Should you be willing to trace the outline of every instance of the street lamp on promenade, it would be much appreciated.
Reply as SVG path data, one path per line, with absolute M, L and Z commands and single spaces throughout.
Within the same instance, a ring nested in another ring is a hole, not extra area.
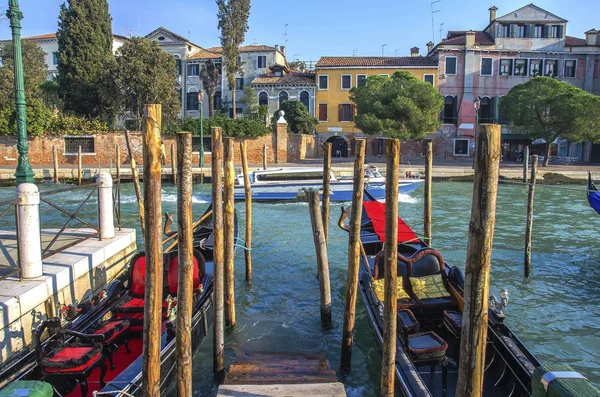
M 34 183 L 34 174 L 29 163 L 28 154 L 28 146 L 26 120 L 26 104 L 24 88 L 21 42 L 20 35 L 21 25 L 20 20 L 24 17 L 19 8 L 18 0 L 9 0 L 9 7 L 6 14 L 10 22 L 12 33 L 13 49 L 14 71 L 14 83 L 16 114 L 17 134 L 17 149 L 19 154 L 18 163 L 15 174 L 16 178 L 16 184 L 27 183 Z
M 199 164 L 202 169 L 204 166 L 204 153 L 203 130 L 203 107 L 204 91 L 201 86 L 200 89 L 197 94 L 198 98 L 199 105 L 200 119 L 200 159 Z
M 477 98 L 473 103 L 476 114 L 475 132 L 474 143 L 473 161 L 473 165 L 472 167 L 474 170 L 475 166 L 476 146 L 477 139 L 478 133 L 479 115 L 479 111 L 481 103 L 480 98 Z

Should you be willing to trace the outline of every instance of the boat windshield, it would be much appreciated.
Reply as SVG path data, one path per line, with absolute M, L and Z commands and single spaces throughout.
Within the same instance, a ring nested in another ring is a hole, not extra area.
M 275 173 L 268 174 L 264 174 L 256 175 L 258 181 L 282 181 L 305 180 L 322 180 L 323 176 L 323 173 L 318 171 L 309 171 L 305 172 Z

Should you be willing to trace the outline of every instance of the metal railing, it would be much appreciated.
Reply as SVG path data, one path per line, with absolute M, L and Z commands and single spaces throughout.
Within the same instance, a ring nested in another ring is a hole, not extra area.
M 0 202 L 0 208 L 1 210 L 0 215 L 0 219 L 1 219 L 7 216 L 13 211 L 12 215 L 15 221 L 15 225 L 18 223 L 16 209 L 17 199 L 13 199 Z M 5 269 L 8 271 L 0 276 L 0 281 L 12 276 L 18 274 L 20 282 L 22 279 L 21 269 L 19 265 L 19 261 L 17 258 L 17 266 L 6 265 L 0 264 L 0 269 Z M 4 254 L 8 257 L 7 253 Z M 18 255 L 18 248 L 17 253 Z

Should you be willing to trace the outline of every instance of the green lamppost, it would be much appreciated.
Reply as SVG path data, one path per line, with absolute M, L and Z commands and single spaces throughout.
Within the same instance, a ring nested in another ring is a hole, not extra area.
M 23 17 L 22 13 L 19 9 L 18 0 L 9 0 L 9 8 L 6 14 L 10 21 L 12 31 L 14 67 L 15 102 L 16 108 L 17 138 L 17 148 L 19 155 L 15 176 L 17 185 L 24 183 L 34 183 L 34 174 L 29 163 L 28 154 L 28 144 L 26 124 L 26 104 L 24 90 L 22 55 L 20 34 L 21 26 L 20 21 Z
M 201 86 L 198 92 L 198 97 L 200 117 L 200 164 L 199 164 L 202 169 L 204 166 L 204 153 L 203 130 L 203 107 L 204 91 Z

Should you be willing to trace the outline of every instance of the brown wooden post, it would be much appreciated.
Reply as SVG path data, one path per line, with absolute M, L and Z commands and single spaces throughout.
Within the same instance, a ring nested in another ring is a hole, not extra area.
M 120 146 L 118 143 L 116 146 L 116 179 L 119 180 L 120 180 L 121 176 L 121 157 Z
M 426 147 L 425 171 L 424 190 L 424 240 L 430 247 L 432 244 L 432 190 L 431 192 L 432 184 L 432 167 L 433 157 L 432 142 L 428 140 Z
M 82 184 L 82 149 L 81 145 L 79 145 L 78 150 L 78 185 L 81 186 Z
M 324 233 L 325 241 L 328 242 L 328 228 L 330 216 L 330 196 L 331 192 L 330 185 L 331 163 L 331 158 L 332 142 L 327 142 L 324 152 L 323 171 L 323 186 L 321 214 L 324 227 Z M 364 170 L 360 172 L 364 173 Z
M 533 155 L 532 160 L 531 180 L 529 187 L 527 207 L 527 218 L 526 225 L 525 244 L 524 267 L 524 273 L 525 277 L 529 277 L 531 270 L 531 244 L 533 220 L 534 195 L 536 182 L 537 168 L 538 155 Z
M 58 172 L 59 172 L 57 151 L 56 150 L 56 146 L 53 146 L 52 149 L 53 160 L 54 172 L 54 182 L 57 183 L 59 182 L 59 177 Z
M 267 170 L 267 145 L 265 144 L 263 144 L 263 169 L 266 170 Z
M 192 353 L 191 330 L 193 294 L 193 238 L 192 215 L 192 166 L 191 162 L 192 142 L 191 132 L 178 132 L 177 137 L 177 170 L 179 182 L 177 200 L 178 242 L 178 283 L 176 333 L 177 393 L 178 397 L 192 397 Z
M 523 183 L 527 183 L 528 182 L 527 177 L 528 179 L 528 173 L 529 153 L 529 147 L 527 146 L 526 145 L 523 160 L 524 165 L 523 172 Z
M 313 188 L 305 190 L 309 205 L 309 210 L 313 233 L 313 238 L 315 246 L 318 269 L 318 275 L 320 291 L 320 303 L 321 321 L 323 328 L 327 329 L 331 327 L 332 323 L 331 302 L 330 282 L 327 249 L 327 245 L 325 239 L 320 209 L 319 194 L 319 189 Z
M 456 396 L 482 396 L 483 384 L 488 321 L 488 307 L 490 272 L 490 261 L 492 250 L 493 233 L 495 224 L 497 190 L 501 149 L 500 142 L 501 126 L 496 124 L 481 124 L 479 130 L 479 134 L 476 145 L 476 159 L 471 216 L 469 226 L 466 265 L 463 317 L 463 324 L 461 335 L 459 368 Z
M 142 233 L 145 242 L 146 235 L 145 230 L 145 210 L 140 187 L 139 178 L 138 172 L 133 152 L 130 138 L 128 129 L 125 133 L 126 144 L 130 160 L 133 181 L 137 200 L 140 217 L 141 227 Z
M 348 251 L 348 268 L 344 312 L 344 317 L 340 365 L 343 370 L 349 370 L 351 367 L 351 363 L 353 339 L 353 334 L 355 323 L 355 314 L 358 284 L 359 278 L 360 252 L 360 230 L 364 190 L 364 168 L 366 140 L 359 138 L 356 142 L 356 150 L 354 164 L 353 191 L 351 209 L 351 216 L 349 228 Z M 331 152 L 331 143 L 327 143 L 327 151 Z
M 147 210 L 146 225 L 146 244 L 145 248 L 146 260 L 146 269 L 144 307 L 144 327 L 142 373 L 143 395 L 147 397 L 160 397 L 160 356 L 162 312 L 163 259 L 162 244 L 162 224 L 161 163 L 160 152 L 161 104 L 150 104 L 146 106 L 143 127 L 144 201 L 144 205 Z
M 213 235 L 214 240 L 213 247 L 214 289 L 215 309 L 214 307 L 213 348 L 213 369 L 218 379 L 224 374 L 224 247 L 223 224 L 223 198 L 222 187 L 223 149 L 222 132 L 220 127 L 211 127 L 212 135 L 212 145 L 211 168 L 212 175 Z
M 397 326 L 397 240 L 398 232 L 397 228 L 398 208 L 398 189 L 399 169 L 400 141 L 395 139 L 388 139 L 386 146 L 387 153 L 386 176 L 386 229 L 384 265 L 385 272 L 384 291 L 384 323 L 382 365 L 381 396 L 390 397 L 394 396 L 395 369 Z
M 248 166 L 246 142 L 242 141 L 240 144 L 241 157 L 244 179 L 245 203 L 246 215 L 245 242 L 245 254 L 246 276 L 246 281 L 252 281 L 252 275 L 251 251 L 252 243 L 252 192 L 250 182 Z
M 171 144 L 171 166 L 172 180 L 173 184 L 177 184 L 177 180 L 176 163 L 175 152 L 175 148 L 173 144 Z
M 236 321 L 235 306 L 235 297 L 234 286 L 235 282 L 234 273 L 234 245 L 235 241 L 234 218 L 235 207 L 234 206 L 234 185 L 235 181 L 234 158 L 234 138 L 224 138 L 224 145 L 224 228 L 225 250 L 224 265 L 225 287 L 224 309 L 225 311 L 225 324 L 228 328 L 234 326 Z

